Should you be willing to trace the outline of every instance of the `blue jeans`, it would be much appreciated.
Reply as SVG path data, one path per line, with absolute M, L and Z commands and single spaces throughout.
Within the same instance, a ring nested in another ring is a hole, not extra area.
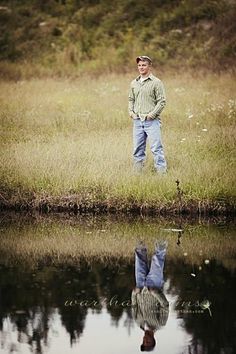
M 148 137 L 150 146 L 154 159 L 154 166 L 156 170 L 161 171 L 166 171 L 167 166 L 165 158 L 162 144 L 161 139 L 161 123 L 159 119 L 141 121 L 140 119 L 133 119 L 133 143 L 134 147 L 133 156 L 135 164 L 143 164 L 146 156 L 146 141 Z
M 156 248 L 154 255 L 152 257 L 150 269 L 149 269 L 148 265 L 147 252 L 146 248 L 135 248 L 135 271 L 136 287 L 141 289 L 144 287 L 162 289 L 164 282 L 163 275 L 163 271 L 166 252 L 166 248 L 161 250 Z

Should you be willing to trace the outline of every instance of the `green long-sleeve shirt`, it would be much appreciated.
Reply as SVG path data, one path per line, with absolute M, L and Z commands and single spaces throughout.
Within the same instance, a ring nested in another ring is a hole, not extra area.
M 162 81 L 156 77 L 152 73 L 141 83 L 141 76 L 137 77 L 136 79 L 132 81 L 129 93 L 129 103 L 128 107 L 129 111 L 129 115 L 134 119 L 138 117 L 142 120 L 146 120 L 145 119 L 147 115 L 153 119 L 160 118 L 160 114 L 165 106 L 166 102 L 166 99 L 164 87 Z
M 169 312 L 169 304 L 164 294 L 160 291 L 156 289 L 151 291 L 145 287 L 140 291 L 133 290 L 131 297 L 132 303 L 132 314 L 133 318 L 140 327 L 144 329 L 146 327 L 155 331 L 161 327 L 165 326 L 168 318 Z

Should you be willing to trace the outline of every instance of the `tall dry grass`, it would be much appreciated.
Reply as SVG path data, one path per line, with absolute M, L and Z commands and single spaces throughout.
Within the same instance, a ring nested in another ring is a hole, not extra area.
M 59 196 L 86 192 L 91 200 L 109 200 L 113 203 L 126 203 L 133 202 L 156 205 L 168 203 L 176 198 L 176 180 L 180 180 L 180 185 L 184 192 L 183 197 L 185 201 L 196 200 L 203 201 L 221 200 L 235 201 L 235 126 L 236 109 L 235 90 L 235 78 L 226 73 L 221 75 L 181 73 L 163 73 L 160 77 L 165 84 L 167 96 L 167 105 L 162 115 L 163 124 L 162 129 L 163 140 L 168 166 L 168 174 L 162 177 L 155 174 L 152 168 L 153 162 L 148 146 L 147 161 L 143 175 L 136 175 L 132 168 L 132 122 L 127 113 L 127 97 L 130 81 L 136 74 L 122 75 L 111 74 L 97 78 L 83 77 L 75 81 L 46 79 L 46 80 L 35 79 L 13 83 L 0 82 L 1 155 L 0 160 L 0 178 L 2 199 L 21 200 L 29 196 L 37 198 L 43 195 Z
M 21 217 L 12 220 L 10 224 L 2 222 L 0 236 L 0 254 L 2 263 L 8 265 L 22 264 L 27 267 L 37 266 L 38 262 L 48 262 L 58 264 L 65 262 L 74 264 L 84 259 L 89 263 L 93 260 L 99 260 L 106 263 L 134 260 L 134 248 L 141 239 L 147 246 L 150 256 L 153 252 L 156 242 L 163 239 L 168 241 L 168 259 L 183 261 L 187 264 L 194 264 L 205 267 L 212 261 L 222 262 L 228 269 L 235 269 L 235 252 L 236 246 L 235 229 L 233 225 L 223 225 L 184 223 L 179 227 L 174 220 L 158 220 L 150 218 L 122 219 L 103 217 L 84 217 L 61 220 L 54 218 L 25 219 Z M 179 228 L 183 232 L 177 232 Z

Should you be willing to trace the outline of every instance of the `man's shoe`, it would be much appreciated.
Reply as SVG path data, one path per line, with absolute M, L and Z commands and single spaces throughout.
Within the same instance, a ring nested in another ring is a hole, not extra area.
M 141 250 L 146 250 L 146 247 L 143 240 L 142 240 L 138 241 L 138 242 L 136 246 L 136 249 Z
M 136 162 L 134 165 L 134 171 L 137 173 L 142 173 L 144 165 L 145 164 L 141 161 L 142 162 Z
M 161 250 L 163 250 L 167 248 L 168 246 L 168 241 L 166 240 L 160 240 L 162 241 L 157 241 L 156 244 L 156 249 Z
M 160 169 L 156 169 L 157 174 L 160 175 L 166 175 L 167 173 L 167 169 L 165 168 L 158 168 Z

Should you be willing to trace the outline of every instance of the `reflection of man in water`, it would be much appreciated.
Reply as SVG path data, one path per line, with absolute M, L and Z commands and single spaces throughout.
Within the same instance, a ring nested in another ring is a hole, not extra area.
M 136 322 L 144 332 L 143 342 L 140 348 L 143 351 L 151 351 L 155 346 L 156 342 L 154 336 L 155 331 L 166 324 L 169 312 L 169 304 L 163 292 L 163 286 L 164 282 L 163 277 L 163 271 L 167 245 L 167 241 L 163 241 L 156 244 L 155 252 L 152 257 L 150 269 L 148 266 L 147 250 L 143 243 L 140 243 L 135 250 L 135 271 L 136 287 L 132 293 L 132 314 Z

